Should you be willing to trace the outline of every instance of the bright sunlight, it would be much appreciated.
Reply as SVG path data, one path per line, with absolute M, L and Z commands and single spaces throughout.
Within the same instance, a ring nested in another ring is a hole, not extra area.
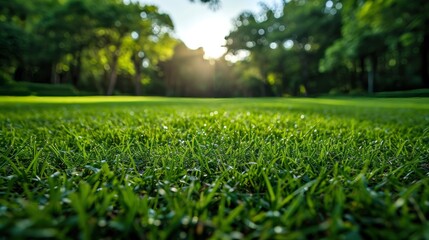
M 215 19 L 202 19 L 202 21 L 198 23 L 187 29 L 185 33 L 183 39 L 189 48 L 194 49 L 201 47 L 205 50 L 205 58 L 209 59 L 218 58 L 222 56 L 226 52 L 226 48 L 222 47 L 225 43 L 224 36 L 228 35 L 229 31 L 228 31 L 230 23 L 227 19 L 223 20 Z

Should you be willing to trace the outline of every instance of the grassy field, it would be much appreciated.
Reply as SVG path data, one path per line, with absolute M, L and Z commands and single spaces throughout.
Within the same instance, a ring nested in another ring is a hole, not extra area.
M 22 238 L 143 239 L 307 239 L 312 238 L 349 239 L 429 239 L 429 98 L 396 99 L 208 99 L 71 97 L 67 98 L 3 97 L 0 101 L 0 239 Z

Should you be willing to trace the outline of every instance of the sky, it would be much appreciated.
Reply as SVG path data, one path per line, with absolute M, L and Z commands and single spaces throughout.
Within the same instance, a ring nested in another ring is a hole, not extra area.
M 194 49 L 201 47 L 204 49 L 206 58 L 217 58 L 221 56 L 225 53 L 226 49 L 221 46 L 225 44 L 225 37 L 232 29 L 232 21 L 241 13 L 245 11 L 251 11 L 257 13 L 261 10 L 260 4 L 261 0 L 221 0 L 221 5 L 219 9 L 213 11 L 206 5 L 202 4 L 197 0 L 193 3 L 188 0 L 142 0 L 143 3 L 153 4 L 158 6 L 161 12 L 169 14 L 175 25 L 175 29 L 176 37 L 182 40 L 189 48 Z M 273 6 L 280 3 L 280 0 L 263 0 L 269 6 Z

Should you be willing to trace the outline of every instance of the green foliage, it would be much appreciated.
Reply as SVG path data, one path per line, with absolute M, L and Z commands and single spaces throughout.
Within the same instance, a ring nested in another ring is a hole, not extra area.
M 209 63 L 198 58 L 197 65 L 175 66 L 178 75 L 187 75 L 178 79 L 177 84 L 171 84 L 171 75 L 162 63 L 167 62 L 173 55 L 178 56 L 181 52 L 174 52 L 175 46 L 181 42 L 173 38 L 174 25 L 169 15 L 163 13 L 155 6 L 142 4 L 138 1 L 102 0 L 11 0 L 0 2 L 0 84 L 9 83 L 13 80 L 39 83 L 70 84 L 80 90 L 102 94 L 156 94 L 176 96 L 275 96 L 294 95 L 298 96 L 315 95 L 332 91 L 351 93 L 365 89 L 370 92 L 429 88 L 429 4 L 424 0 L 409 1 L 403 0 L 368 0 L 364 1 L 350 0 L 287 0 L 276 6 L 269 6 L 262 3 L 259 13 L 243 12 L 234 21 L 234 28 L 226 37 L 227 56 L 223 59 Z M 220 0 L 190 1 L 208 4 L 222 12 Z M 224 60 L 234 60 L 233 55 L 245 56 L 240 63 L 229 63 Z M 184 85 L 176 89 L 179 83 Z
M 372 90 L 374 85 L 376 91 L 408 89 L 428 86 L 429 82 L 428 70 L 429 42 L 429 21 L 427 13 L 429 6 L 425 1 L 410 2 L 401 0 L 384 1 L 326 0 L 305 1 L 293 0 L 283 2 L 283 6 L 271 8 L 263 5 L 259 14 L 245 12 L 236 18 L 233 31 L 226 37 L 229 54 L 249 53 L 251 55 L 245 61 L 249 63 L 249 67 L 258 67 L 266 90 L 265 95 L 299 94 L 301 85 L 311 94 L 327 92 L 333 89 L 343 89 L 346 93 L 362 89 Z M 274 74 L 283 78 L 275 84 L 270 84 L 270 77 Z
M 428 86 L 427 60 L 429 53 L 428 17 L 426 13 L 429 9 L 429 4 L 424 1 L 416 1 L 412 2 L 400 0 L 388 1 L 368 1 L 362 2 L 351 0 L 342 2 L 344 5 L 342 17 L 342 37 L 336 40 L 334 44 L 326 51 L 325 58 L 321 60 L 321 71 L 336 71 L 340 68 L 345 69 L 352 74 L 352 87 L 368 87 L 366 74 L 373 75 L 376 80 L 376 90 L 403 89 Z M 420 78 L 417 84 L 412 81 L 415 75 Z M 394 81 L 386 81 L 387 78 Z
M 25 45 L 25 33 L 20 29 L 12 24 L 0 22 L 0 69 L 2 69 L 10 64 L 10 62 L 17 61 L 21 57 L 23 49 Z
M 220 8 L 221 4 L 221 0 L 198 0 L 202 3 L 210 5 L 209 6 L 212 10 L 216 10 Z M 190 0 L 191 2 L 195 2 L 195 0 Z
M 204 52 L 202 48 L 194 50 L 189 49 L 185 44 L 179 43 L 175 48 L 173 57 L 167 61 L 162 62 L 161 66 L 164 72 L 165 88 L 166 86 L 168 96 L 183 96 L 187 97 L 204 96 L 213 96 L 214 85 L 216 79 L 214 79 L 215 70 L 213 64 L 204 59 Z
M 32 1 L 28 2 L 14 0 L 4 6 L 0 12 L 0 70 L 2 74 L 19 81 L 27 81 L 47 83 L 68 83 L 77 88 L 83 88 L 100 92 L 108 90 L 110 94 L 114 91 L 118 76 L 136 75 L 135 79 L 142 79 L 144 74 L 149 75 L 151 71 L 157 71 L 157 67 L 152 67 L 146 71 L 141 70 L 142 60 L 150 61 L 155 66 L 159 60 L 166 59 L 171 56 L 175 41 L 170 37 L 173 24 L 168 15 L 159 13 L 157 7 L 135 3 L 126 4 L 121 1 L 112 0 L 108 1 L 71 0 L 63 1 Z M 91 59 L 95 54 L 101 60 L 94 64 Z M 139 53 L 145 53 L 144 58 L 134 58 Z M 133 79 L 127 79 L 132 86 Z
M 396 239 L 422 239 L 428 235 L 429 196 L 428 129 L 429 106 L 427 98 L 403 99 L 293 99 L 209 99 L 76 97 L 72 98 L 4 97 L 0 101 L 0 232 L 3 238 L 72 238 L 95 239 L 101 238 L 178 239 L 307 239 L 311 238 Z
M 328 46 L 339 36 L 340 18 L 338 14 L 334 14 L 324 11 L 325 1 L 313 1 L 305 3 L 301 1 L 288 1 L 279 9 L 262 8 L 262 14 L 244 13 L 237 18 L 235 24 L 236 28 L 227 37 L 227 46 L 231 55 L 244 50 L 250 53 L 250 64 L 259 68 L 260 73 L 266 89 L 265 95 L 275 95 L 292 94 L 299 95 L 301 85 L 313 92 L 319 92 L 322 86 L 327 83 L 320 83 L 323 79 L 318 70 L 319 60 Z M 273 83 L 272 76 L 278 76 L 278 80 Z

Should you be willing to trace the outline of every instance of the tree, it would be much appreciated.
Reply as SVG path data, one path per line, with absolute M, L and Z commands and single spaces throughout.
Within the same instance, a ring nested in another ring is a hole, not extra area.
M 376 32 L 378 32 L 383 35 L 387 44 L 397 48 L 400 48 L 414 46 L 419 46 L 420 72 L 420 77 L 422 82 L 422 86 L 429 87 L 429 76 L 428 72 L 429 67 L 428 63 L 429 49 L 429 15 L 427 14 L 429 11 L 429 5 L 427 1 L 422 0 L 412 1 L 399 0 L 391 1 L 372 0 L 370 1 L 366 1 L 359 10 L 358 15 L 360 21 L 363 25 L 371 27 Z M 386 38 L 386 36 L 391 36 L 390 38 Z
M 128 48 L 131 52 L 131 58 L 134 68 L 134 77 L 133 81 L 135 86 L 135 95 L 141 95 L 142 76 L 144 69 L 149 70 L 149 69 L 156 70 L 156 67 L 159 61 L 164 61 L 170 58 L 173 54 L 173 49 L 177 42 L 174 38 L 171 37 L 171 32 L 174 27 L 173 23 L 168 15 L 159 13 L 157 8 L 154 6 L 145 6 L 144 9 L 145 17 L 140 21 L 140 25 L 138 28 L 139 32 L 133 31 L 129 37 L 130 44 L 129 44 Z
M 282 95 L 287 92 L 293 94 L 306 94 L 308 90 L 315 92 L 319 91 L 321 84 L 318 80 L 319 76 L 318 68 L 319 60 L 323 55 L 324 51 L 332 41 L 339 37 L 340 23 L 340 17 L 335 13 L 328 11 L 325 7 L 326 1 L 314 1 L 308 2 L 296 0 L 285 2 L 282 9 L 271 9 L 265 6 L 260 16 L 250 13 L 242 13 L 235 22 L 235 28 L 227 37 L 227 45 L 229 52 L 234 53 L 245 50 L 250 53 L 249 59 L 258 67 L 265 86 L 264 90 L 266 94 Z
M 46 9 L 53 1 L 41 1 L 37 0 L 33 1 L 17 0 L 12 1 L 0 1 L 0 49 L 0 72 L 2 78 L 22 80 L 26 77 L 25 73 L 27 68 L 33 58 L 32 55 L 34 47 L 37 47 L 38 42 L 33 31 L 35 20 L 39 18 L 46 12 Z
M 135 93 L 140 94 L 140 83 L 143 63 L 151 60 L 154 64 L 160 59 L 166 58 L 172 54 L 170 50 L 174 43 L 171 39 L 169 33 L 173 26 L 172 22 L 168 15 L 158 13 L 158 8 L 154 6 L 143 6 L 138 3 L 123 4 L 114 2 L 114 1 L 104 7 L 107 7 L 99 12 L 100 22 L 103 23 L 98 31 L 99 46 L 106 55 L 108 62 L 108 67 L 107 71 L 108 77 L 108 82 L 107 95 L 112 95 L 117 81 L 118 73 L 118 66 L 121 55 L 131 55 L 127 59 L 131 60 L 134 67 L 134 81 L 137 88 Z
M 209 7 L 213 9 L 214 10 L 219 8 L 220 6 L 220 0 L 200 0 L 200 2 L 205 4 L 209 4 Z M 190 0 L 191 2 L 195 2 L 195 0 Z
M 203 97 L 214 97 L 214 65 L 211 65 L 210 62 L 204 59 L 204 52 L 202 48 L 196 50 L 192 50 L 186 47 L 185 43 L 179 43 L 175 48 L 173 57 L 170 59 L 161 63 L 161 66 L 163 70 L 165 83 L 167 90 L 167 96 Z
M 373 92 L 375 85 L 377 90 L 386 90 L 401 89 L 420 86 L 428 86 L 427 73 L 429 67 L 427 62 L 428 54 L 428 29 L 427 25 L 428 19 L 427 13 L 429 4 L 422 1 L 416 1 L 412 2 L 401 0 L 384 1 L 378 0 L 360 1 L 348 0 L 342 2 L 344 6 L 344 11 L 342 15 L 342 37 L 336 41 L 326 52 L 325 58 L 321 62 L 321 71 L 335 71 L 339 69 L 346 69 L 351 72 L 354 80 L 351 87 L 357 87 L 365 85 L 365 80 L 369 92 Z M 414 80 L 416 75 L 420 75 L 421 84 L 416 84 Z M 414 66 L 420 66 L 420 74 L 417 70 Z M 420 56 L 415 55 L 417 48 Z
M 59 65 L 61 62 L 65 63 L 69 66 L 71 82 L 77 88 L 82 70 L 82 60 L 84 51 L 93 45 L 95 37 L 95 30 L 98 25 L 96 13 L 91 10 L 97 7 L 92 1 L 82 0 L 71 0 L 62 5 L 60 5 L 42 19 L 38 25 L 38 29 L 41 35 L 43 35 L 47 43 L 44 48 L 52 63 L 52 68 L 51 83 L 60 83 L 58 75 Z
M 13 72 L 13 66 L 20 62 L 23 56 L 24 49 L 26 45 L 26 42 L 24 36 L 27 34 L 19 28 L 13 25 L 14 24 L 2 23 L 0 21 L 0 85 L 11 80 L 11 76 Z

